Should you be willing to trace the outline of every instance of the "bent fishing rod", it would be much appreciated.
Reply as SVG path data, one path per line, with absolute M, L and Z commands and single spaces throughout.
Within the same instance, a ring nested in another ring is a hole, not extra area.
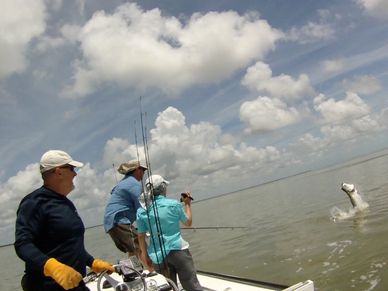
M 249 229 L 249 227 L 235 226 L 207 226 L 203 227 L 184 227 L 180 229 L 187 230 L 210 230 L 231 229 L 229 230 L 238 229 Z

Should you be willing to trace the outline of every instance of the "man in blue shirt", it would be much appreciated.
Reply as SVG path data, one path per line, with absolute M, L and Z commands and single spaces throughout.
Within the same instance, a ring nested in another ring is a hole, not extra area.
M 192 225 L 191 197 L 191 193 L 184 193 L 187 195 L 182 200 L 185 208 L 176 200 L 166 198 L 167 188 L 169 182 L 159 175 L 152 175 L 147 179 L 146 184 L 147 191 L 152 193 L 151 198 L 154 201 L 144 208 L 139 208 L 137 212 L 137 220 L 139 244 L 141 250 L 142 260 L 154 265 L 155 269 L 177 283 L 176 275 L 178 275 L 180 283 L 186 291 L 202 291 L 203 289 L 198 280 L 193 260 L 189 250 L 189 244 L 182 238 L 180 230 L 180 222 L 189 227 Z M 147 251 L 147 246 L 145 238 L 147 232 L 152 236 Z
M 141 182 L 147 167 L 142 163 L 137 160 L 132 160 L 121 164 L 118 170 L 119 173 L 124 175 L 123 179 L 112 189 L 110 198 L 105 210 L 104 221 L 104 227 L 106 232 L 110 235 L 116 246 L 120 251 L 128 253 L 129 258 L 130 257 L 138 254 L 138 249 L 137 234 L 133 224 L 136 220 L 136 210 L 140 207 L 139 198 L 142 191 L 142 186 Z
M 107 262 L 94 258 L 85 250 L 84 241 L 85 227 L 74 205 L 66 196 L 74 189 L 73 179 L 77 174 L 74 169 L 82 167 L 83 163 L 74 160 L 65 152 L 58 150 L 50 150 L 43 155 L 40 162 L 40 171 L 44 182 L 43 186 L 37 189 L 23 198 L 18 208 L 15 230 L 15 249 L 17 254 L 25 263 L 25 274 L 22 279 L 22 288 L 26 291 L 57 291 L 70 290 L 84 291 L 89 290 L 82 280 L 86 273 L 86 266 L 91 267 L 94 272 L 114 271 L 113 266 Z

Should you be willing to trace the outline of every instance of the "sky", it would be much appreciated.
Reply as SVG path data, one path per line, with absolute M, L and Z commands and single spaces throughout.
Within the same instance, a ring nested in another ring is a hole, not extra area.
M 319 169 L 385 149 L 388 144 L 388 0 L 298 0 L 288 1 L 274 0 L 164 1 L 72 0 L 3 0 L 0 15 L 0 244 L 13 243 L 17 205 L 24 196 L 43 184 L 38 169 L 41 154 L 50 149 L 61 149 L 71 154 L 74 159 L 86 163 L 75 179 L 76 188 L 68 197 L 74 202 L 86 226 L 102 224 L 105 205 L 111 189 L 122 176 L 114 169 L 129 159 L 145 159 L 144 146 L 147 150 L 152 174 L 160 174 L 170 181 L 169 197 L 178 198 L 181 191 L 191 191 L 197 201 L 306 171 Z

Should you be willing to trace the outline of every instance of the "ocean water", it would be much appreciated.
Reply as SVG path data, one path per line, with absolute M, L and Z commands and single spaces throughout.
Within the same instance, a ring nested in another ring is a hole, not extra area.
M 183 230 L 183 235 L 190 243 L 190 248 L 198 269 L 246 277 L 259 280 L 289 285 L 308 279 L 314 280 L 316 290 L 356 290 L 388 290 L 388 176 L 388 151 L 386 151 L 328 169 L 301 174 L 215 198 L 201 201 L 193 204 L 194 227 L 201 228 L 194 230 Z M 0 290 L 21 290 L 19 283 L 23 272 L 23 264 L 16 256 L 12 246 L 0 247 L 1 266 L 0 271 Z M 87 229 L 86 238 L 86 247 L 92 255 L 114 262 L 126 256 L 118 251 L 100 226 Z M 342 182 L 355 184 L 363 201 L 369 205 L 365 210 L 356 212 L 352 209 L 349 197 L 339 189 Z M 231 228 L 209 229 L 201 229 L 214 226 Z

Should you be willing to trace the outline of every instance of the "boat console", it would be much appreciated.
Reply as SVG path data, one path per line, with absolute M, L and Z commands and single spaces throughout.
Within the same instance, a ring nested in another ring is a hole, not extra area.
M 139 291 L 143 290 L 154 291 L 168 291 L 166 290 L 180 291 L 173 282 L 162 275 L 158 273 L 154 272 L 151 273 L 143 269 L 142 265 L 138 259 L 134 256 L 124 260 L 120 260 L 116 266 L 115 264 L 116 273 L 109 274 L 105 272 L 98 274 L 91 272 L 84 279 L 84 281 L 90 290 L 95 291 L 113 291 Z

